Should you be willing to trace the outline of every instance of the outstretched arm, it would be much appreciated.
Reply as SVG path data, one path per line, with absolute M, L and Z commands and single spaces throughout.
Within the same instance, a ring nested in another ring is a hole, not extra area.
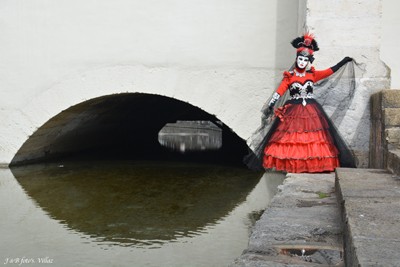
M 345 57 L 345 58 L 340 61 L 340 62 L 335 65 L 336 66 L 331 67 L 332 71 L 335 72 L 339 69 L 344 65 L 349 62 L 353 60 L 351 57 Z
M 343 59 L 338 63 L 334 66 L 325 70 L 317 71 L 315 71 L 315 80 L 316 82 L 325 78 L 331 75 L 347 63 L 353 60 L 353 59 L 349 57 L 346 57 Z

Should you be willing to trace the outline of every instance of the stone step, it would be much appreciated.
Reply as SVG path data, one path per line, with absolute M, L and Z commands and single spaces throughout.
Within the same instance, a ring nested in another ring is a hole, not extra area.
M 344 238 L 345 260 L 346 266 L 400 266 L 400 233 L 399 229 L 400 221 L 400 178 L 397 176 L 385 170 L 375 169 L 354 169 L 340 168 L 336 170 L 336 187 L 338 194 L 338 199 L 341 204 L 341 208 L 344 228 Z

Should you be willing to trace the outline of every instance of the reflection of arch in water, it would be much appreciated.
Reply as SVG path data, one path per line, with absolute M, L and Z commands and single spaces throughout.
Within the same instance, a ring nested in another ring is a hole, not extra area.
M 139 93 L 126 93 L 105 96 L 92 99 L 73 106 L 61 112 L 49 120 L 34 133 L 30 137 L 22 146 L 12 160 L 11 165 L 18 165 L 28 163 L 59 159 L 68 156 L 72 156 L 95 155 L 114 159 L 118 157 L 123 158 L 137 159 L 160 158 L 179 156 L 170 153 L 158 143 L 158 133 L 166 123 L 176 122 L 177 120 L 218 121 L 216 117 L 186 102 L 163 96 Z M 219 161 L 223 160 L 241 162 L 243 155 L 247 153 L 247 144 L 225 125 L 219 122 L 218 126 L 222 129 L 222 149 L 210 153 L 192 154 L 191 157 L 199 157 L 203 160 Z M 186 160 L 189 155 L 185 155 Z
M 63 169 L 56 165 L 35 165 L 13 168 L 12 172 L 29 196 L 53 218 L 67 224 L 69 228 L 95 237 L 105 241 L 110 241 L 130 245 L 152 244 L 154 242 L 167 242 L 183 236 L 195 235 L 205 227 L 211 225 L 228 214 L 233 208 L 243 201 L 259 180 L 259 175 L 242 168 L 225 167 L 213 165 L 129 162 L 108 164 L 109 162 L 93 162 L 82 163 L 65 163 Z

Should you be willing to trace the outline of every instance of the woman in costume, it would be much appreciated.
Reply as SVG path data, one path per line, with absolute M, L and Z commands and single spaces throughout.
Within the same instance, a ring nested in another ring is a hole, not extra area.
M 321 106 L 314 98 L 314 84 L 332 75 L 353 59 L 346 57 L 334 66 L 325 70 L 316 70 L 308 65 L 314 61 L 314 52 L 319 50 L 317 43 L 312 34 L 306 34 L 295 39 L 291 43 L 297 50 L 295 65 L 292 70 L 284 72 L 282 81 L 269 102 L 267 109 L 271 114 L 273 109 L 276 116 L 269 131 L 262 142 L 262 168 L 295 173 L 303 173 L 330 172 L 339 166 L 354 167 L 354 161 L 350 152 Z M 277 102 L 288 96 L 288 100 L 280 107 L 275 106 Z

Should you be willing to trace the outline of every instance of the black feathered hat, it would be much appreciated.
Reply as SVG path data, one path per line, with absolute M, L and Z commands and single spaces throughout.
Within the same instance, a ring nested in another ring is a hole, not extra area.
M 314 51 L 318 51 L 319 49 L 318 45 L 315 39 L 314 40 L 314 35 L 309 33 L 307 33 L 303 35 L 303 36 L 295 38 L 291 43 L 293 47 L 297 49 L 297 56 L 302 55 L 300 56 L 305 56 L 309 58 L 311 63 L 314 59 L 313 55 Z

